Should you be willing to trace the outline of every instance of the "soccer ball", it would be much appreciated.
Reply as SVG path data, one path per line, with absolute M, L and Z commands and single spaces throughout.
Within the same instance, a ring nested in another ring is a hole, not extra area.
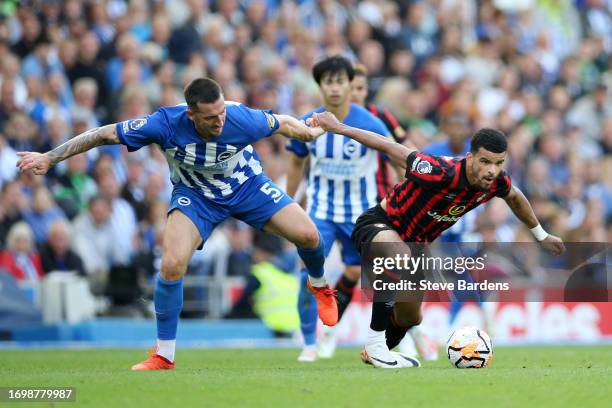
M 451 335 L 446 344 L 447 353 L 450 363 L 457 368 L 483 368 L 487 366 L 492 362 L 493 356 L 492 344 L 489 336 L 485 331 L 473 326 L 467 326 L 456 330 Z

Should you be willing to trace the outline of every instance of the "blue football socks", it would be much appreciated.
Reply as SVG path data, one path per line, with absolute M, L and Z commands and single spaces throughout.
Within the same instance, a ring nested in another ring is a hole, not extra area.
M 179 316 L 183 306 L 183 279 L 172 281 L 166 281 L 158 274 L 154 297 L 155 311 L 157 322 L 157 338 L 161 340 L 174 340 L 176 337 Z
M 325 261 L 324 250 L 324 245 L 322 236 L 319 233 L 319 244 L 316 248 L 308 249 L 297 246 L 298 253 L 303 262 L 307 269 L 310 276 L 314 278 L 322 278 L 324 274 L 324 270 L 323 266 Z
M 298 299 L 298 309 L 301 326 L 301 331 L 304 338 L 304 342 L 306 346 L 315 345 L 316 341 L 316 330 L 318 315 L 316 301 L 314 297 L 307 287 L 308 274 L 306 270 L 302 270 L 300 282 L 300 287 Z

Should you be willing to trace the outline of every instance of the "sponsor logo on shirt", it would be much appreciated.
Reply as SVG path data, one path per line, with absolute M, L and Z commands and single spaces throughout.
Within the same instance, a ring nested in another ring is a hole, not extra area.
M 461 214 L 465 211 L 466 207 L 465 205 L 455 205 L 449 208 L 449 215 L 454 216 L 460 215 Z
M 457 222 L 460 218 L 461 217 L 445 215 L 441 215 L 436 212 L 428 211 L 427 214 L 438 222 Z
M 232 157 L 232 152 L 228 151 L 225 151 L 221 153 L 217 156 L 217 161 L 223 161 L 228 159 Z

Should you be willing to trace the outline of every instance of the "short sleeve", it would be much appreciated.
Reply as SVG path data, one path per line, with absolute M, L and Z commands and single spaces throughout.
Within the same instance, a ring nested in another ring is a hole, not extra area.
M 504 171 L 497 179 L 497 185 L 495 190 L 495 194 L 497 197 L 504 198 L 509 194 L 512 187 L 512 183 L 510 178 Z
M 289 139 L 286 145 L 286 150 L 287 150 L 291 152 L 297 156 L 302 158 L 308 156 L 309 152 L 307 145 L 305 143 L 295 139 Z
M 278 130 L 280 123 L 277 117 L 273 114 L 272 110 L 261 110 L 253 109 L 243 105 L 240 105 L 241 117 L 244 122 L 243 127 L 249 130 L 256 141 L 269 136 Z
M 286 150 L 291 152 L 297 156 L 303 158 L 308 156 L 310 152 L 306 143 L 295 139 L 288 139 L 286 146 Z M 304 121 L 312 116 L 312 112 L 299 117 L 299 119 Z
M 455 167 L 450 165 L 447 161 L 440 157 L 430 155 L 416 151 L 412 151 L 408 156 L 405 177 L 422 185 L 427 186 L 436 187 L 449 182 L 453 181 L 456 172 Z
M 393 141 L 393 136 L 390 132 L 388 128 L 381 119 L 377 118 L 376 119 L 373 123 L 372 131 L 381 135 Z
M 117 123 L 116 130 L 121 144 L 127 145 L 128 151 L 135 151 L 146 145 L 153 144 L 163 145 L 163 141 L 169 138 L 171 132 L 167 117 L 162 111 L 159 110 L 152 114 L 142 118 L 132 119 Z

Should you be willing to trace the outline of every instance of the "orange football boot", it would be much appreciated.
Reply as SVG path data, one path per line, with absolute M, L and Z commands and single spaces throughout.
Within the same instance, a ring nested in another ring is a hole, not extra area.
M 322 322 L 328 326 L 335 326 L 338 321 L 338 310 L 336 296 L 336 290 L 332 289 L 327 285 L 323 287 L 313 287 L 308 279 L 307 286 L 308 290 L 314 295 L 317 303 L 318 315 Z
M 130 368 L 134 371 L 159 370 L 171 370 L 175 369 L 175 363 L 157 354 L 156 353 L 156 349 L 152 349 L 148 351 L 150 357 L 146 360 L 135 365 Z

